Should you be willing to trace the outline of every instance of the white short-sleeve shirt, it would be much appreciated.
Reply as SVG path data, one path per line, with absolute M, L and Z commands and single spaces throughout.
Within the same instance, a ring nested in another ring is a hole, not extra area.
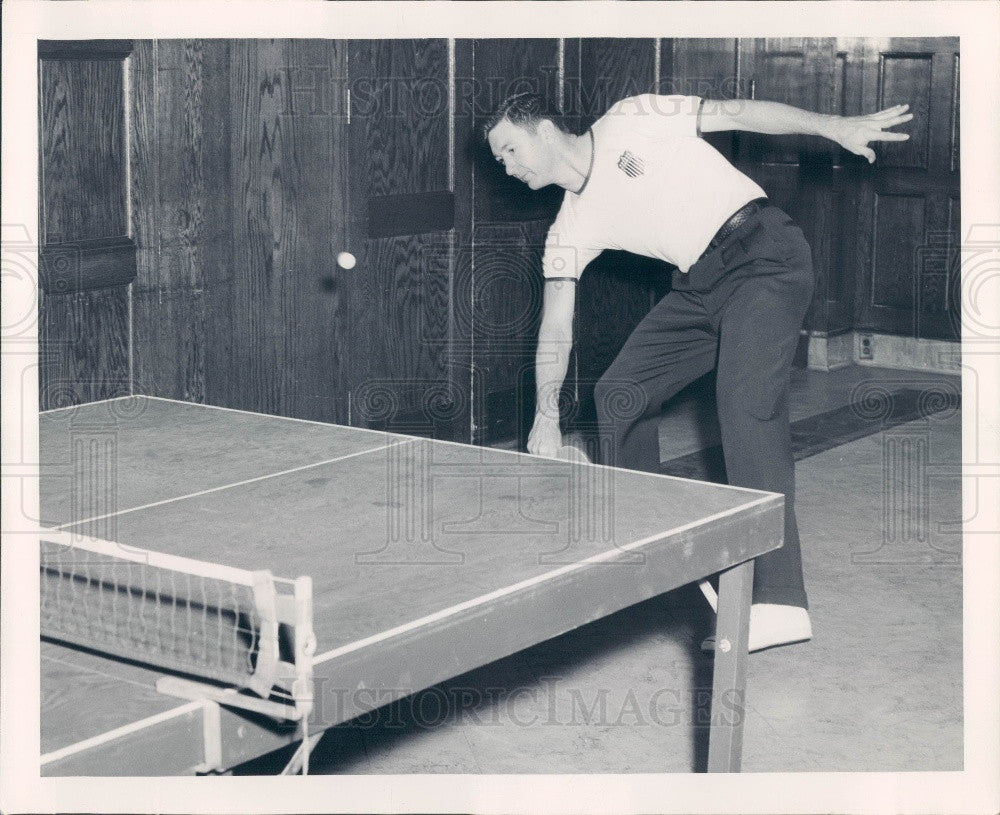
M 543 257 L 544 277 L 579 277 L 586 265 L 605 249 L 619 249 L 667 261 L 685 273 L 701 255 L 719 228 L 740 207 L 766 193 L 698 135 L 699 97 L 645 94 L 620 100 L 591 127 L 594 149 L 592 168 L 580 192 L 566 192 L 559 213 L 549 231 Z

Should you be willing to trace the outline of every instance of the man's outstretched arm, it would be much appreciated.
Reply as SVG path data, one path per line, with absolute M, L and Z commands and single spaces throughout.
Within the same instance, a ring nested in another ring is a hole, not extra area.
M 543 307 L 536 356 L 536 412 L 527 447 L 529 453 L 554 457 L 562 443 L 558 404 L 560 391 L 566 376 L 573 339 L 573 318 L 575 307 L 576 281 L 572 279 L 549 279 L 545 281 Z
M 754 100 L 704 100 L 699 116 L 700 132 L 739 130 L 773 135 L 794 134 L 817 135 L 835 141 L 851 152 L 864 157 L 871 163 L 875 161 L 875 154 L 868 144 L 875 141 L 902 141 L 909 138 L 909 134 L 885 130 L 911 120 L 914 116 L 907 112 L 909 105 L 898 105 L 872 114 L 846 117 L 814 113 L 780 103 Z

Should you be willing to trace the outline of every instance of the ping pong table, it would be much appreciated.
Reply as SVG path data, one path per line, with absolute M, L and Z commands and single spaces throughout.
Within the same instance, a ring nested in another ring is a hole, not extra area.
M 41 525 L 176 555 L 313 580 L 314 702 L 307 724 L 314 734 L 368 712 L 373 706 L 423 690 L 677 587 L 720 573 L 708 771 L 739 771 L 749 609 L 754 558 L 781 545 L 783 506 L 782 495 L 398 434 L 298 420 L 148 397 L 125 397 L 41 414 Z M 224 771 L 302 739 L 301 729 L 238 708 L 166 696 L 156 690 L 162 670 L 43 639 L 41 650 L 41 769 L 43 776 L 172 775 Z

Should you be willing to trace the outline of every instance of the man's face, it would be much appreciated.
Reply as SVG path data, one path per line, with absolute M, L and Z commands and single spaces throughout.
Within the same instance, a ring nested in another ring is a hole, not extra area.
M 532 189 L 538 189 L 552 183 L 551 172 L 554 165 L 554 153 L 551 140 L 545 138 L 547 122 L 542 122 L 535 131 L 504 119 L 489 132 L 488 139 L 491 151 L 497 160 L 505 167 L 507 174 L 515 177 L 527 184 Z

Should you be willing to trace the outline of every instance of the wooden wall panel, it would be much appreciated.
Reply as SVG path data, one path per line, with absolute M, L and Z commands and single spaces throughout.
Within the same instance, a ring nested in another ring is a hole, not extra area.
M 131 390 L 129 358 L 128 305 L 128 287 L 120 286 L 101 290 L 58 295 L 42 295 L 39 304 L 40 312 L 39 337 L 40 359 L 44 360 L 39 377 L 39 409 L 43 410 L 130 394 Z
M 906 53 L 889 52 L 880 54 L 878 99 L 876 105 L 878 109 L 905 102 L 909 104 L 914 118 L 907 128 L 911 138 L 903 142 L 887 142 L 881 146 L 880 159 L 885 167 L 898 168 L 927 169 L 929 160 L 931 125 L 931 89 L 933 61 L 931 53 Z
M 39 406 L 43 409 L 127 394 L 131 387 L 128 282 L 135 278 L 135 255 L 127 221 L 127 161 L 125 153 L 124 62 L 131 49 L 131 42 L 92 41 L 83 43 L 45 43 L 39 45 L 39 127 L 40 151 L 39 232 L 42 239 L 39 308 Z
M 133 324 L 135 355 L 135 391 L 191 401 L 205 401 L 208 375 L 206 365 L 205 287 L 229 275 L 230 229 L 231 221 L 229 127 L 229 44 L 220 40 L 138 41 L 131 59 L 132 187 L 133 232 L 138 248 L 138 273 L 133 294 Z
M 485 415 L 482 406 L 473 407 L 477 396 L 473 386 L 473 359 L 475 340 L 472 312 L 474 281 L 473 249 L 474 165 L 482 150 L 475 130 L 476 104 L 474 89 L 474 41 L 457 39 L 454 43 L 454 72 L 455 102 L 454 125 L 454 184 L 455 218 L 451 249 L 451 287 L 450 345 L 448 364 L 453 384 L 461 398 L 460 411 L 454 416 L 452 440 L 472 442 L 476 436 L 474 420 Z
M 656 72 L 656 41 L 652 39 L 631 39 L 590 38 L 581 40 L 581 74 L 579 84 L 580 101 L 577 107 L 581 117 L 581 129 L 588 127 L 620 99 L 638 94 L 656 92 L 658 84 Z
M 361 426 L 390 428 L 396 431 L 431 434 L 442 424 L 457 418 L 452 413 L 461 409 L 466 396 L 453 386 L 448 357 L 450 320 L 449 234 L 439 233 L 388 238 L 367 241 L 365 270 L 354 280 L 350 330 L 355 334 L 356 355 L 352 361 L 357 373 L 352 382 L 352 422 Z M 443 409 L 449 399 L 453 407 Z
M 826 249 L 818 266 L 818 280 L 813 304 L 806 321 L 806 329 L 821 336 L 833 336 L 847 332 L 853 327 L 857 266 L 858 213 L 861 194 L 861 176 L 867 165 L 845 149 L 831 143 L 828 147 L 832 162 L 829 196 L 821 207 L 828 215 L 824 244 Z M 832 63 L 830 67 L 830 92 L 824 104 L 823 81 L 820 85 L 819 110 L 845 116 L 862 114 L 862 74 L 863 56 L 855 40 L 840 39 L 835 42 L 832 52 L 822 52 Z M 821 68 L 816 74 L 823 76 Z
M 282 415 L 329 420 L 342 416 L 337 399 L 337 374 L 344 367 L 345 335 L 337 333 L 339 297 L 331 243 L 344 244 L 342 164 L 338 158 L 345 145 L 338 116 L 316 114 L 307 104 L 300 110 L 290 90 L 290 67 L 312 63 L 315 55 L 306 45 L 295 41 L 234 41 L 231 54 L 233 257 L 231 282 L 214 286 L 210 293 L 208 319 L 232 326 L 229 347 L 209 347 L 209 354 L 224 354 L 209 366 L 213 374 L 208 384 L 209 401 Z M 325 40 L 331 82 L 342 78 L 342 46 Z
M 912 310 L 914 303 L 913 293 L 916 250 L 921 245 L 926 225 L 925 201 L 922 196 L 894 195 L 878 195 L 875 204 L 876 213 L 871 303 L 872 307 L 906 310 Z
M 155 135 L 156 141 L 157 240 L 159 264 L 155 281 L 139 278 L 140 285 L 201 287 L 206 283 L 206 267 L 216 244 L 229 242 L 230 223 L 228 185 L 230 173 L 229 132 L 229 45 L 215 40 L 165 40 L 157 43 L 156 97 L 158 118 Z
M 123 99 L 123 68 L 121 59 L 43 59 L 40 63 L 41 145 L 41 195 L 45 203 L 42 220 L 44 244 L 127 235 L 126 200 L 126 168 Z
M 949 153 L 949 170 L 958 173 L 960 166 L 960 56 L 955 52 L 952 56 L 952 80 L 950 104 Z
M 157 55 L 157 42 L 153 40 L 136 40 L 127 67 L 130 74 L 131 97 L 129 101 L 130 117 L 130 147 L 131 183 L 129 191 L 131 207 L 131 228 L 137 249 L 137 279 L 141 285 L 153 286 L 159 284 L 158 248 L 158 227 L 160 219 L 158 190 L 159 168 L 157 134 L 161 115 L 157 109 L 158 86 Z
M 473 303 L 475 396 L 483 412 L 476 417 L 478 442 L 516 438 L 523 444 L 530 429 L 535 407 L 534 361 L 542 302 L 541 259 L 548 223 L 536 222 L 476 224 L 474 238 L 475 249 L 473 291 L 466 297 Z M 466 300 L 464 291 L 458 295 Z
M 448 174 L 448 42 L 442 39 L 428 40 L 381 40 L 372 44 L 370 82 L 352 82 L 353 113 L 368 122 L 368 153 L 355 159 L 367 162 L 370 174 L 370 196 L 377 196 L 448 189 Z
M 148 394 L 198 403 L 206 402 L 206 332 L 205 293 L 203 289 L 175 288 L 134 289 L 132 297 L 132 316 L 134 336 L 134 366 L 133 389 L 135 393 Z
M 350 139 L 351 158 L 350 199 L 352 229 L 350 243 L 359 247 L 361 260 L 351 276 L 349 331 L 354 334 L 346 383 L 350 393 L 350 417 L 353 424 L 468 440 L 469 375 L 467 354 L 464 371 L 453 355 L 452 297 L 459 242 L 469 243 L 456 232 L 456 217 L 468 218 L 468 200 L 458 203 L 450 153 L 450 48 L 447 40 L 356 41 L 351 43 L 349 63 L 352 92 Z
M 960 193 L 960 175 L 955 145 L 958 102 L 958 41 L 953 38 L 898 38 L 867 43 L 867 66 L 862 77 L 864 95 L 886 106 L 902 102 L 910 103 L 915 119 L 906 126 L 912 137 L 906 142 L 888 143 L 875 149 L 878 159 L 865 183 L 859 214 L 860 265 L 863 272 L 858 279 L 856 327 L 875 331 L 938 339 L 958 339 L 960 334 L 953 294 L 959 287 L 959 263 L 947 259 L 956 254 L 959 238 L 955 215 Z
M 295 318 L 296 289 L 285 268 L 290 265 L 297 203 L 285 165 L 285 154 L 295 148 L 284 116 L 288 90 L 285 73 L 288 43 L 276 41 L 246 41 L 234 45 L 232 53 L 233 159 L 233 281 L 231 297 L 233 335 L 229 361 L 232 373 L 226 384 L 222 404 L 273 413 L 289 410 L 290 386 L 294 380 L 294 371 L 286 357 L 294 356 L 296 337 L 289 338 L 292 348 L 285 342 L 285 329 Z

